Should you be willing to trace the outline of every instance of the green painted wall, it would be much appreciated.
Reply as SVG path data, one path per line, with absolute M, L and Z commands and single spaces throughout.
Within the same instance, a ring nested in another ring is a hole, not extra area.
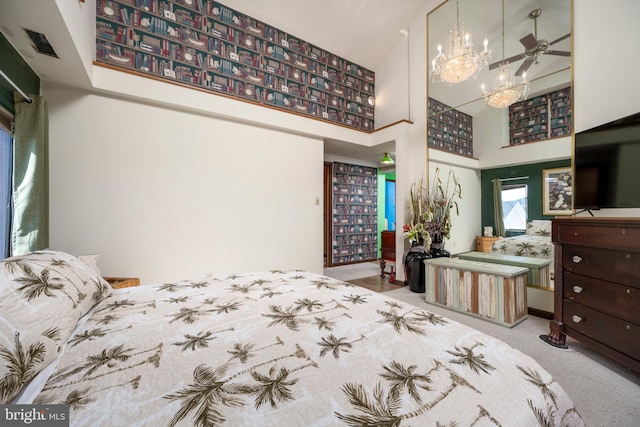
M 40 79 L 12 46 L 2 33 L 0 33 L 0 69 L 22 90 L 28 94 L 38 95 L 40 92 Z M 13 114 L 15 111 L 13 97 L 13 88 L 4 78 L 0 77 L 0 105 Z
M 525 179 L 504 182 L 505 185 L 510 183 L 517 184 L 527 184 L 528 198 L 528 209 L 527 216 L 528 220 L 541 219 L 551 219 L 552 217 L 542 215 L 542 169 L 548 169 L 566 167 L 571 167 L 571 159 L 566 160 L 538 163 L 482 170 L 481 173 L 481 210 L 482 220 L 481 227 L 488 226 L 494 226 L 493 192 L 492 183 L 493 178 L 503 179 L 527 176 L 529 177 Z M 483 230 L 481 229 L 477 231 L 480 236 Z

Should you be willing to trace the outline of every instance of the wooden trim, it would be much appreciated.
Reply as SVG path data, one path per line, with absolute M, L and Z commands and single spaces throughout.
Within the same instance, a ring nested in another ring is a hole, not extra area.
M 324 202 L 323 216 L 324 228 L 324 264 L 328 267 L 332 266 L 332 186 L 332 163 L 326 161 L 323 168 L 324 174 L 324 190 L 323 194 Z
M 110 284 L 112 288 L 116 289 L 120 289 L 129 287 L 140 286 L 140 278 L 114 277 L 104 277 L 102 278 Z
M 405 119 L 401 119 L 403 120 L 400 120 L 382 127 L 374 130 L 374 131 L 368 133 L 374 133 L 390 127 L 394 126 L 398 124 L 403 123 L 413 124 L 413 122 L 409 120 Z

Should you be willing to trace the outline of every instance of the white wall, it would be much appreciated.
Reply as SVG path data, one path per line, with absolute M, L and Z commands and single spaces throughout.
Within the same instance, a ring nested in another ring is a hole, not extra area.
M 376 71 L 376 89 L 375 128 L 379 129 L 403 119 L 409 119 L 409 101 L 407 96 L 409 85 L 409 65 L 408 48 L 409 38 L 408 35 L 401 40 L 386 59 Z
M 297 268 L 322 273 L 323 247 L 323 140 L 265 129 L 150 105 L 72 90 L 59 86 L 45 85 L 42 92 L 48 103 L 50 118 L 50 246 L 77 254 L 100 253 L 99 263 L 104 275 L 140 277 L 144 283 L 178 280 L 214 274 L 277 268 Z
M 640 29 L 638 22 L 640 15 L 640 3 L 636 0 L 619 0 L 607 3 L 606 8 L 599 0 L 574 0 L 574 68 L 575 98 L 576 108 L 574 121 L 576 133 L 640 111 L 640 85 L 638 81 L 638 70 L 640 70 L 640 51 L 638 44 L 640 37 Z M 596 53 L 607 53 L 606 58 Z M 612 67 L 610 60 L 614 58 L 615 63 Z
M 481 203 L 480 170 L 474 168 L 457 166 L 438 162 L 429 161 L 429 170 L 430 182 L 434 182 L 436 170 L 439 168 L 439 176 L 445 185 L 449 175 L 449 171 L 453 172 L 460 183 L 462 190 L 462 194 L 460 199 L 455 199 L 458 205 L 459 211 L 459 216 L 452 212 L 452 228 L 450 239 L 445 240 L 445 249 L 454 254 L 475 250 L 475 236 L 479 234 L 481 229 Z
M 640 67 L 640 50 L 637 45 L 640 38 L 640 28 L 637 23 L 640 16 L 640 3 L 636 0 L 618 0 L 603 7 L 601 2 L 596 0 L 574 0 L 574 103 L 574 131 L 579 132 L 640 111 L 640 84 L 638 84 L 638 71 Z M 606 209 L 593 213 L 598 217 L 615 216 L 640 216 L 640 209 Z M 607 61 L 593 52 L 615 52 L 621 55 L 612 68 Z
M 51 245 L 75 253 L 102 253 L 100 264 L 106 274 L 139 276 L 146 282 L 186 278 L 211 273 L 280 267 L 322 271 L 322 138 L 326 137 L 366 145 L 394 141 L 402 168 L 398 172 L 398 224 L 405 215 L 409 183 L 425 174 L 427 166 L 426 131 L 426 14 L 441 2 L 429 0 L 410 26 L 408 36 L 377 69 L 377 126 L 409 118 L 414 124 L 371 135 L 285 113 L 94 66 L 92 79 L 97 95 L 45 84 L 42 91 L 49 103 L 51 155 Z M 640 6 L 635 0 L 620 0 L 604 9 L 596 0 L 574 1 L 575 128 L 576 132 L 640 110 L 640 86 L 634 84 L 640 58 L 634 42 L 639 38 L 636 23 Z M 480 168 L 500 166 L 517 158 L 544 160 L 570 155 L 569 142 L 541 143 L 506 149 L 491 135 L 492 145 L 477 144 L 478 161 L 429 150 L 430 164 L 453 165 L 464 187 L 461 214 L 454 219 L 453 236 L 447 248 L 455 253 L 473 247 L 473 239 L 480 230 Z M 625 66 L 616 67 L 615 80 L 601 57 L 592 53 L 623 48 L 627 53 Z M 222 154 L 224 161 L 212 161 Z

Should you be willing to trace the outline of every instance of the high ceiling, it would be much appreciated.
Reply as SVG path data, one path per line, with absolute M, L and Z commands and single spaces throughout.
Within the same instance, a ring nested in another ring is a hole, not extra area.
M 222 4 L 273 26 L 371 70 L 375 69 L 402 37 L 401 30 L 407 30 L 409 25 L 428 2 L 427 0 L 321 0 L 217 0 Z
M 459 0 L 459 21 L 471 35 L 474 46 L 480 52 L 483 48 L 483 39 L 488 39 L 491 58 L 488 62 L 492 64 L 525 52 L 525 48 L 520 39 L 530 34 L 537 34 L 538 40 L 545 39 L 551 43 L 571 33 L 570 0 L 504 0 L 504 53 L 503 51 L 502 4 L 501 0 Z M 481 85 L 485 84 L 488 89 L 491 84 L 493 71 L 485 67 L 473 78 L 455 85 L 449 85 L 445 83 L 429 83 L 429 96 L 474 116 L 484 108 L 483 102 L 468 102 L 480 98 L 482 94 Z M 437 51 L 438 44 L 445 46 L 447 42 L 447 36 L 456 21 L 456 3 L 451 0 L 429 14 L 428 20 L 429 30 L 428 38 L 429 60 L 433 59 Z M 544 77 L 571 66 L 571 57 L 544 54 L 539 55 L 538 62 L 530 66 L 526 75 L 528 81 L 539 81 Z M 548 47 L 548 51 L 571 51 L 571 36 Z M 513 74 L 525 60 L 521 58 L 510 65 Z M 529 15 L 535 10 L 540 10 L 539 16 L 534 20 Z M 538 91 L 542 92 L 549 88 L 539 85 Z

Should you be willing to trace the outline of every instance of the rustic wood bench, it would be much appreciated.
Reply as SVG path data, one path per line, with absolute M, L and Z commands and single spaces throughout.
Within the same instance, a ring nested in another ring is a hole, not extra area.
M 458 254 L 458 258 L 462 259 L 499 264 L 509 265 L 528 268 L 527 286 L 545 289 L 553 289 L 553 283 L 550 279 L 550 268 L 551 260 L 546 259 L 520 256 L 510 255 L 474 251 Z
M 527 278 L 528 268 L 467 260 L 456 258 L 436 258 L 425 260 L 425 298 L 426 302 L 492 321 L 505 326 L 512 327 L 527 318 Z

